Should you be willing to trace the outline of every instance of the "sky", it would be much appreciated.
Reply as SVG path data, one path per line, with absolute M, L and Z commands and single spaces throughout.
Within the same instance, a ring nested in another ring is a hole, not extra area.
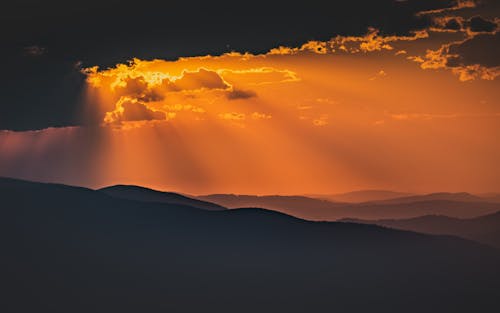
M 259 194 L 328 194 L 363 189 L 387 189 L 420 193 L 440 191 L 500 192 L 500 144 L 500 83 L 499 45 L 500 5 L 497 1 L 390 1 L 310 1 L 306 4 L 254 1 L 246 4 L 175 1 L 166 3 L 109 1 L 105 4 L 91 1 L 80 7 L 57 2 L 19 1 L 1 12 L 3 74 L 0 79 L 3 100 L 0 104 L 0 176 L 64 183 L 95 188 L 113 184 L 137 184 L 159 189 L 195 194 L 222 193 Z

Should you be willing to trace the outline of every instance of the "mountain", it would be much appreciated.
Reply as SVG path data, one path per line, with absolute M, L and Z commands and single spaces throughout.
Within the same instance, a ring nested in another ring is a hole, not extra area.
M 385 200 L 377 201 L 372 201 L 381 204 L 397 204 L 418 202 L 431 201 L 443 201 L 466 202 L 487 202 L 487 199 L 468 193 L 464 192 L 456 193 L 452 193 L 443 192 L 439 193 L 434 193 L 423 195 L 417 195 L 395 198 Z
M 385 190 L 359 190 L 340 194 L 326 195 L 310 195 L 313 197 L 332 201 L 341 202 L 355 203 L 375 201 L 391 199 L 395 198 L 399 198 L 414 195 L 409 193 L 389 191 Z
M 473 202 L 469 201 L 462 202 L 458 201 L 444 200 L 448 198 L 473 200 L 475 196 L 458 194 L 454 197 L 450 194 L 435 194 L 427 196 L 419 196 L 373 202 L 353 203 L 343 203 L 311 198 L 300 196 L 255 196 L 247 195 L 217 194 L 216 195 L 200 196 L 196 198 L 216 203 L 229 208 L 258 207 L 273 210 L 308 220 L 319 221 L 335 221 L 342 218 L 375 219 L 396 219 L 411 218 L 426 215 L 443 215 L 460 218 L 469 218 L 500 211 L 500 203 L 492 203 L 484 201 Z
M 339 221 L 378 225 L 398 229 L 407 230 L 424 233 L 440 235 L 453 235 L 473 240 L 500 248 L 500 212 L 469 219 L 458 219 L 445 216 L 431 215 L 423 216 L 415 218 L 395 220 L 394 219 L 376 220 L 343 219 Z
M 78 187 L 0 179 L 0 243 L 2 250 L 0 269 L 2 296 L 0 307 L 2 312 L 220 312 L 330 312 L 334 310 L 346 312 L 421 312 L 431 309 L 437 312 L 471 312 L 480 307 L 481 312 L 498 312 L 500 291 L 500 251 L 455 237 L 425 235 L 370 225 L 305 221 L 275 212 L 259 209 L 209 211 L 181 205 L 114 198 L 102 192 Z
M 482 198 L 486 201 L 491 202 L 500 202 L 500 193 L 486 193 L 482 194 L 477 195 Z
M 213 194 L 211 195 L 197 196 L 197 199 L 208 201 L 230 208 L 259 207 L 284 213 L 300 217 L 309 216 L 312 220 L 316 215 L 319 219 L 326 212 L 333 211 L 337 208 L 341 207 L 344 203 L 337 203 L 323 199 L 319 199 L 302 196 L 281 196 L 275 195 L 263 196 L 245 195 L 223 194 Z
M 333 220 L 333 216 L 342 216 L 338 218 L 352 217 L 363 219 L 401 219 L 412 218 L 427 215 L 442 215 L 459 218 L 471 218 L 500 211 L 500 203 L 478 202 L 464 202 L 445 200 L 429 200 L 422 201 L 395 203 L 390 203 L 372 202 L 356 204 L 339 208 L 335 211 L 326 216 L 326 220 Z
M 226 210 L 225 207 L 212 203 L 191 198 L 180 194 L 169 192 L 164 192 L 138 186 L 130 185 L 117 185 L 113 186 L 107 187 L 98 190 L 108 195 L 118 198 L 148 202 L 155 202 L 185 205 L 207 210 L 215 211 Z

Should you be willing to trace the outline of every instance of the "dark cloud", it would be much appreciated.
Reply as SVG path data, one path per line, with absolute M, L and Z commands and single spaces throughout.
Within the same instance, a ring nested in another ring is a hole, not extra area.
M 499 56 L 500 46 L 500 32 L 493 35 L 487 34 L 480 34 L 460 44 L 451 45 L 449 51 L 449 55 L 455 55 L 459 56 L 448 60 L 448 66 L 470 65 L 479 64 L 485 67 L 493 67 L 500 66 L 500 60 Z
M 471 32 L 494 32 L 497 28 L 497 24 L 494 22 L 485 19 L 480 16 L 473 16 L 468 22 L 468 27 Z
M 167 115 L 163 112 L 158 111 L 154 111 L 146 107 L 145 104 L 138 102 L 125 102 L 122 104 L 124 111 L 121 117 L 121 121 L 140 121 L 161 120 L 165 120 Z
M 452 30 L 456 31 L 461 30 L 462 26 L 460 22 L 457 18 L 452 18 L 445 23 L 444 28 L 444 29 L 448 30 Z
M 257 95 L 254 91 L 249 90 L 245 90 L 233 89 L 226 94 L 227 99 L 232 100 L 244 99 L 248 99 L 254 97 L 258 96 Z

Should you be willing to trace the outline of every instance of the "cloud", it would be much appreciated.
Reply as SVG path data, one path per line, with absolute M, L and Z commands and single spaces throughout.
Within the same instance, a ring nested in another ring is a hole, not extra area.
M 227 113 L 222 113 L 218 114 L 219 118 L 224 120 L 237 121 L 241 121 L 245 120 L 246 116 L 246 115 L 242 113 L 232 112 L 225 112 Z
M 489 20 L 477 15 L 467 19 L 460 16 L 440 16 L 433 18 L 433 25 L 428 29 L 430 30 L 440 32 L 463 32 L 466 36 L 470 38 L 474 37 L 474 35 L 484 33 L 488 33 L 492 34 L 496 32 L 498 28 L 498 24 L 497 19 L 493 20 Z
M 393 50 L 394 48 L 391 43 L 405 41 L 413 41 L 425 38 L 429 36 L 426 30 L 419 30 L 411 31 L 409 36 L 400 36 L 396 35 L 384 36 L 380 35 L 380 30 L 375 28 L 369 28 L 367 34 L 363 36 L 337 36 L 325 42 L 315 41 L 310 41 L 297 48 L 292 48 L 280 46 L 280 47 L 272 49 L 267 53 L 270 55 L 284 55 L 297 54 L 303 52 L 310 52 L 318 54 L 334 53 L 339 52 L 351 53 L 370 52 L 386 50 Z
M 157 111 L 150 108 L 144 103 L 140 102 L 136 99 L 125 97 L 123 97 L 117 102 L 114 110 L 106 113 L 104 120 L 105 123 L 110 124 L 120 124 L 121 122 L 144 121 L 161 120 L 165 120 L 167 117 L 166 113 L 161 111 Z
M 227 98 L 227 99 L 231 100 L 246 99 L 252 98 L 257 96 L 256 92 L 255 92 L 251 90 L 246 90 L 234 89 L 225 94 Z
M 417 16 L 430 15 L 443 13 L 452 11 L 456 11 L 469 8 L 474 8 L 478 5 L 477 4 L 478 1 L 474 0 L 456 0 L 450 2 L 450 5 L 440 8 L 428 10 L 425 10 L 417 13 Z
M 423 113 L 405 113 L 389 114 L 390 118 L 394 120 L 400 121 L 419 120 L 447 119 L 466 118 L 475 118 L 496 117 L 494 118 L 500 117 L 500 113 L 494 113 L 470 113 L 466 114 L 460 113 L 443 114 Z
M 437 32 L 455 32 L 464 31 L 464 23 L 466 22 L 463 17 L 457 16 L 437 16 L 432 19 L 432 24 L 429 28 L 429 30 Z
M 468 28 L 470 32 L 477 33 L 491 33 L 496 31 L 498 26 L 496 22 L 490 21 L 485 19 L 480 16 L 473 16 L 468 22 Z
M 496 33 L 495 35 L 483 34 L 476 35 L 476 36 L 460 43 L 450 45 L 449 50 L 449 54 L 452 55 L 448 63 L 449 66 L 468 65 L 479 64 L 486 67 L 493 67 L 500 66 L 500 59 L 498 56 L 498 51 L 500 51 L 500 33 Z
M 377 74 L 369 78 L 369 80 L 374 81 L 374 80 L 382 78 L 387 76 L 387 74 L 384 70 L 380 70 Z
M 460 30 L 462 27 L 462 25 L 461 20 L 455 17 L 447 20 L 445 24 L 443 26 L 444 29 L 456 31 Z
M 138 102 L 124 102 L 122 105 L 124 110 L 122 116 L 121 121 L 138 121 L 161 120 L 166 120 L 166 113 L 159 111 L 154 111 L 146 107 L 146 105 L 142 103 Z
M 251 118 L 255 120 L 270 119 L 272 118 L 272 116 L 268 114 L 258 112 L 254 112 L 251 114 Z
M 320 116 L 320 117 L 313 120 L 313 125 L 315 126 L 319 126 L 319 127 L 328 125 L 329 124 L 328 119 L 329 119 L 328 115 L 324 114 Z
M 168 119 L 171 112 L 183 115 L 204 112 L 218 105 L 217 113 L 230 107 L 226 100 L 243 100 L 257 97 L 256 89 L 263 98 L 267 96 L 266 92 L 261 92 L 261 85 L 298 82 L 303 80 L 301 67 L 287 60 L 303 60 L 311 58 L 328 59 L 323 54 L 354 54 L 363 55 L 383 53 L 384 57 L 404 55 L 408 59 L 419 63 L 422 69 L 445 69 L 456 75 L 461 82 L 477 79 L 494 80 L 500 73 L 499 60 L 495 52 L 498 51 L 498 19 L 487 19 L 470 10 L 467 14 L 459 10 L 476 7 L 476 1 L 442 1 L 432 4 L 425 2 L 418 6 L 416 1 L 405 1 L 397 5 L 410 6 L 412 11 L 419 7 L 421 23 L 407 34 L 401 35 L 369 27 L 365 35 L 357 36 L 338 35 L 326 41 L 312 40 L 296 47 L 281 46 L 259 54 L 232 52 L 214 56 L 209 55 L 183 58 L 173 61 L 157 59 L 148 61 L 135 59 L 126 64 L 119 64 L 112 68 L 100 70 L 96 67 L 83 70 L 90 85 L 102 89 L 111 89 L 108 102 L 115 105 L 106 114 L 105 120 L 114 121 Z M 265 118 L 249 110 L 245 114 L 232 112 L 218 114 L 219 118 L 233 121 Z M 387 77 L 387 72 L 374 68 L 365 78 L 373 81 Z M 328 116 L 308 116 L 315 126 L 328 125 Z M 200 109 L 171 110 L 171 103 L 181 103 L 183 107 L 192 106 Z M 133 104 L 125 104 L 124 99 L 134 100 Z M 425 49 L 428 44 L 432 49 Z
M 180 90 L 188 90 L 211 89 L 226 89 L 230 86 L 223 80 L 219 74 L 213 71 L 207 70 L 202 68 L 197 71 L 193 72 L 185 71 L 180 78 L 173 81 L 173 85 Z
M 463 40 L 446 44 L 435 50 L 428 50 L 424 56 L 413 56 L 407 57 L 410 59 L 421 64 L 422 69 L 448 69 L 458 76 L 461 81 L 468 81 L 478 79 L 493 80 L 500 75 L 500 61 L 498 57 L 498 53 L 500 46 L 500 33 L 493 34 L 485 33 L 476 34 Z

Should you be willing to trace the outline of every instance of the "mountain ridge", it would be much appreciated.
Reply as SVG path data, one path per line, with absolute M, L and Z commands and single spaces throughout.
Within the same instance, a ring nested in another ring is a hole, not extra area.
M 217 204 L 206 201 L 204 201 L 177 193 L 171 192 L 159 191 L 154 189 L 133 185 L 115 185 L 97 189 L 99 191 L 114 197 L 132 200 L 135 200 L 149 202 L 155 202 L 187 205 L 199 208 L 213 211 L 226 210 L 226 208 Z
M 261 209 L 210 211 L 187 206 L 115 198 L 98 191 L 84 188 L 0 179 L 0 241 L 4 256 L 0 261 L 1 286 L 4 291 L 3 312 L 142 312 L 197 312 L 207 310 L 222 312 L 278 312 L 331 311 L 331 307 L 348 312 L 389 311 L 421 312 L 430 306 L 441 312 L 469 312 L 479 304 L 495 313 L 499 307 L 497 300 L 500 293 L 500 274 L 497 269 L 500 258 L 498 250 L 455 237 L 427 235 L 369 225 L 334 222 L 313 222 Z M 415 303 L 415 293 L 420 301 Z
M 457 218 L 441 215 L 429 215 L 406 219 L 363 220 L 359 219 L 346 218 L 338 221 L 344 222 L 368 224 L 383 226 L 398 229 L 407 230 L 436 235 L 451 235 L 472 240 L 500 248 L 500 210 L 494 213 L 472 218 L 464 219 Z

